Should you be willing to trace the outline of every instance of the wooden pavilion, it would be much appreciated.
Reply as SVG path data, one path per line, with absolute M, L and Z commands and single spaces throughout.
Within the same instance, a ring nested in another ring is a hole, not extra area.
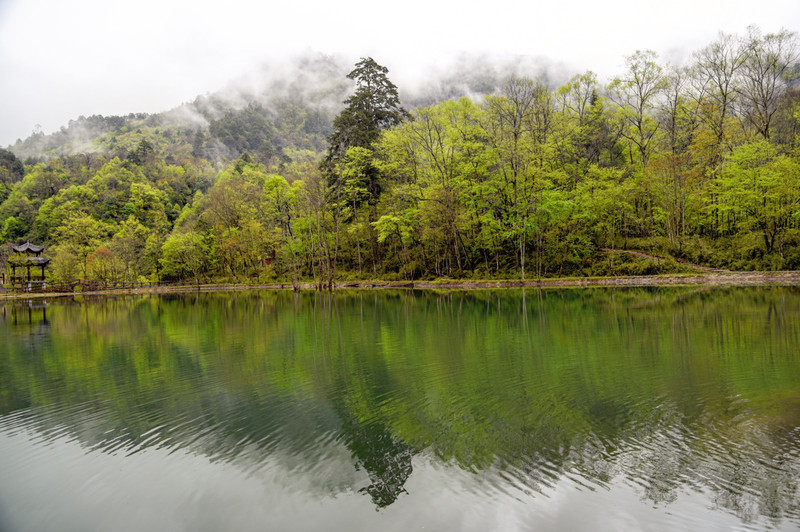
M 8 262 L 11 268 L 11 275 L 10 282 L 13 284 L 19 282 L 28 290 L 45 288 L 45 268 L 50 261 L 50 257 L 40 256 L 45 247 L 32 244 L 29 241 L 24 244 L 12 247 L 15 254 L 8 258 Z M 27 275 L 17 275 L 17 268 L 25 268 Z M 37 275 L 38 271 L 32 271 L 32 267 L 35 270 L 40 267 L 41 275 Z

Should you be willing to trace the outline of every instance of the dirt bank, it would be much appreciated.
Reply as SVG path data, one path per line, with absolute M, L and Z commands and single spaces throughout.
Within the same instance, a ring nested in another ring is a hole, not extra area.
M 584 278 L 552 278 L 536 280 L 447 280 L 403 282 L 363 281 L 337 283 L 336 289 L 480 289 L 526 287 L 566 287 L 599 286 L 673 286 L 696 285 L 730 286 L 793 285 L 800 285 L 800 271 L 783 271 L 779 272 L 704 272 L 693 274 L 627 277 Z M 293 286 L 289 283 L 254 285 L 217 285 L 150 287 L 134 289 L 117 289 L 98 291 L 87 291 L 76 293 L 0 293 L 0 300 L 11 299 L 49 298 L 78 295 L 108 295 L 224 291 L 259 289 L 280 290 L 292 290 Z M 300 290 L 316 290 L 316 285 L 309 283 L 301 283 L 296 288 Z

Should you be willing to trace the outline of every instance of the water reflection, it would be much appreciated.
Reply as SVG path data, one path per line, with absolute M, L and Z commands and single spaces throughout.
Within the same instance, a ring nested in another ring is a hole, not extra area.
M 416 475 L 435 478 L 428 468 L 418 473 L 418 464 L 431 462 L 449 477 L 463 479 L 449 509 L 455 512 L 470 491 L 481 493 L 488 507 L 504 498 L 542 498 L 567 484 L 582 493 L 619 493 L 626 484 L 653 508 L 679 507 L 683 498 L 701 498 L 715 510 L 745 523 L 778 526 L 800 526 L 800 428 L 800 298 L 796 288 L 698 290 L 689 288 L 486 292 L 351 292 L 336 294 L 272 292 L 128 297 L 71 302 L 55 301 L 41 309 L 6 307 L 0 315 L 0 434 L 31 433 L 40 441 L 75 440 L 90 453 L 120 454 L 134 460 L 154 449 L 195 453 L 218 463 L 234 464 L 251 474 L 276 467 L 290 475 L 310 500 L 357 494 L 378 510 L 407 505 L 411 513 L 423 503 L 407 487 Z M 454 489 L 448 480 L 440 489 Z
M 30 332 L 43 333 L 49 325 L 47 318 L 47 309 L 48 303 L 43 300 L 23 300 L 21 301 L 14 301 L 5 305 L 0 305 L 0 315 L 3 321 L 7 321 L 16 327 L 26 327 Z
M 351 450 L 356 469 L 362 468 L 368 472 L 371 484 L 358 490 L 368 494 L 377 508 L 383 508 L 395 502 L 399 495 L 406 492 L 404 486 L 413 469 L 412 458 L 416 451 L 402 441 L 396 438 L 383 426 L 373 423 L 362 425 L 351 421 L 344 423 L 342 428 L 347 447 Z

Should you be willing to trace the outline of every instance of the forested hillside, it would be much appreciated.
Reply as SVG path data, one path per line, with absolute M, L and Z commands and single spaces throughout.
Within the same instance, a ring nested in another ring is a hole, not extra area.
M 679 261 L 738 270 L 800 269 L 800 51 L 796 34 L 786 31 L 767 35 L 752 27 L 746 35 L 724 35 L 693 54 L 691 63 L 680 67 L 663 63 L 652 51 L 637 51 L 625 59 L 625 68 L 606 85 L 588 71 L 554 87 L 552 80 L 515 73 L 501 82 L 477 74 L 468 84 L 430 82 L 435 91 L 408 99 L 417 106 L 404 106 L 386 68 L 369 58 L 360 60 L 351 72 L 325 57 L 307 61 L 294 76 L 252 90 L 206 96 L 162 114 L 80 118 L 53 135 L 36 134 L 0 152 L 0 227 L 5 246 L 27 240 L 47 246 L 53 281 L 81 278 L 127 282 L 202 278 L 238 282 L 308 280 L 324 286 L 344 279 L 505 278 L 653 273 L 681 270 Z M 636 250 L 665 259 L 646 259 L 613 250 Z

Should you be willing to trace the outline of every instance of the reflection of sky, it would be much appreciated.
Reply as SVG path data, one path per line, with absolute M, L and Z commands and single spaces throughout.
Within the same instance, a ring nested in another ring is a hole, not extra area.
M 570 477 L 562 477 L 553 487 L 535 495 L 516 490 L 487 489 L 485 478 L 452 466 L 444 466 L 427 456 L 414 457 L 414 470 L 398 503 L 379 511 L 357 490 L 368 483 L 365 473 L 353 471 L 347 451 L 340 446 L 338 456 L 329 453 L 323 469 L 346 489 L 332 493 L 317 484 L 325 480 L 314 473 L 299 475 L 283 466 L 284 460 L 268 456 L 254 470 L 249 463 L 216 461 L 188 451 L 151 447 L 135 454 L 87 452 L 85 447 L 66 437 L 44 441 L 24 431 L 0 432 L 0 440 L 0 528 L 7 530 L 63 531 L 68 530 L 162 531 L 277 530 L 387 530 L 595 530 L 730 530 L 741 524 L 734 516 L 713 511 L 713 501 L 697 493 L 668 505 L 642 504 L 638 489 L 619 481 L 606 488 L 582 488 Z
M 312 530 L 319 515 L 312 509 L 320 504 L 329 520 L 342 521 L 363 505 L 363 513 L 370 510 L 369 500 L 362 497 L 329 497 L 329 486 L 321 490 L 314 475 L 297 475 L 277 463 L 281 461 L 267 456 L 257 469 L 235 462 L 214 461 L 205 456 L 186 451 L 152 447 L 134 454 L 91 452 L 77 442 L 64 437 L 31 443 L 29 433 L 0 433 L 0 475 L 5 481 L 0 484 L 0 504 L 7 522 L 0 524 L 4 530 L 109 530 L 125 531 L 212 530 L 263 530 L 267 522 L 277 530 Z M 357 485 L 366 476 L 353 471 L 347 451 L 342 450 L 338 459 L 331 457 L 325 462 L 329 473 L 334 473 L 338 481 Z

